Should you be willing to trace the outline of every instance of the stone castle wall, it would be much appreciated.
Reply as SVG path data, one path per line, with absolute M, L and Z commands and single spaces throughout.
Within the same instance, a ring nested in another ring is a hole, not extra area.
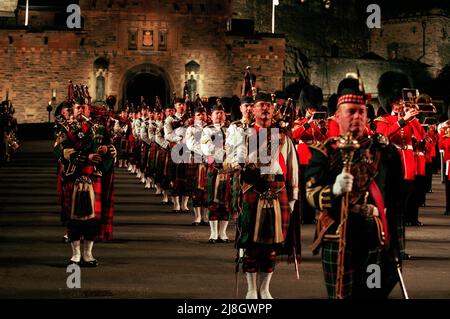
M 446 65 L 450 63 L 450 17 L 439 11 L 436 11 L 428 16 L 420 17 L 408 17 L 383 21 L 381 29 L 372 30 L 370 40 L 370 50 L 387 59 L 408 59 L 418 61 L 430 65 L 434 76 Z M 424 46 L 424 29 L 425 31 L 425 49 Z
M 228 8 L 212 6 L 210 1 L 205 8 L 206 12 L 201 13 L 200 0 L 190 14 L 180 0 L 179 11 L 175 12 L 171 2 L 163 6 L 153 6 L 148 1 L 138 6 L 129 1 L 127 6 L 122 8 L 119 1 L 113 3 L 112 8 L 104 7 L 106 3 L 97 0 L 97 8 L 92 8 L 81 2 L 84 21 L 84 29 L 80 31 L 55 31 L 45 30 L 45 25 L 35 30 L 4 29 L 0 31 L 0 87 L 0 99 L 5 99 L 7 91 L 15 107 L 18 123 L 35 123 L 48 121 L 46 108 L 56 88 L 56 104 L 62 101 L 67 94 L 67 84 L 70 79 L 77 83 L 87 84 L 93 97 L 95 93 L 96 69 L 93 63 L 101 57 L 109 63 L 105 76 L 105 93 L 117 96 L 119 103 L 123 101 L 124 88 L 129 70 L 157 72 L 165 78 L 171 90 L 180 94 L 187 76 L 185 69 L 186 64 L 192 61 L 200 65 L 197 77 L 197 92 L 202 96 L 228 96 L 240 94 L 245 66 L 251 65 L 257 76 L 257 86 L 260 90 L 273 92 L 282 89 L 285 52 L 285 38 L 268 35 L 261 35 L 249 38 L 226 35 Z M 31 12 L 30 26 L 38 24 L 36 19 L 52 21 L 52 12 Z M 153 31 L 153 47 L 143 47 L 144 30 Z M 129 32 L 136 32 L 136 49 L 129 50 Z M 165 47 L 160 47 L 160 31 L 165 34 Z

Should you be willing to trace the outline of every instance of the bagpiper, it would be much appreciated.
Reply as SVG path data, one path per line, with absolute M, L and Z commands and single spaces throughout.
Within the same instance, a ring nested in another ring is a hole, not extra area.
M 247 288 L 246 299 L 272 299 L 269 289 L 275 266 L 277 253 L 287 253 L 296 259 L 300 254 L 300 238 L 291 235 L 298 232 L 293 222 L 296 218 L 292 213 L 295 202 L 299 197 L 298 162 L 296 151 L 292 140 L 287 132 L 280 128 L 273 121 L 274 108 L 269 94 L 257 93 L 253 109 L 254 121 L 249 127 L 244 146 L 245 158 L 241 175 L 242 183 L 242 209 L 238 217 L 236 236 L 236 246 L 238 250 L 243 249 L 243 269 L 246 274 Z M 257 284 L 258 273 L 260 278 L 260 287 Z
M 67 99 L 58 105 L 55 111 L 55 121 L 54 132 L 55 140 L 53 150 L 53 152 L 58 162 L 57 167 L 57 183 L 58 203 L 61 207 L 60 216 L 60 220 L 63 226 L 67 227 L 67 222 L 70 215 L 70 212 L 67 207 L 64 195 L 65 195 L 64 188 L 65 181 L 64 174 L 64 158 L 63 158 L 61 142 L 67 138 L 67 133 L 72 122 L 71 117 L 73 120 L 72 102 L 67 100 Z M 67 231 L 66 231 L 62 238 L 63 242 L 69 242 Z
M 230 204 L 230 195 L 231 187 L 229 169 L 225 161 L 226 156 L 225 151 L 226 132 L 225 119 L 225 113 L 222 105 L 215 104 L 212 108 L 211 121 L 213 123 L 204 128 L 201 139 L 201 149 L 203 154 L 207 159 L 208 166 L 207 173 L 207 190 L 209 213 L 210 235 L 208 242 L 212 244 L 219 242 L 229 243 L 229 239 L 226 233 L 231 213 Z
M 245 163 L 245 153 L 244 149 L 246 132 L 253 120 L 253 113 L 254 101 L 252 96 L 243 96 L 240 100 L 240 105 L 241 119 L 238 120 L 231 123 L 227 130 L 226 135 L 225 147 L 226 151 L 227 161 L 232 170 L 231 171 L 232 176 L 231 191 L 231 208 L 233 219 L 237 218 L 242 206 L 241 189 L 240 174 L 241 164 Z
M 184 162 L 178 162 L 178 158 L 173 158 L 179 156 L 173 148 L 182 143 L 185 144 L 185 135 L 186 129 L 189 125 L 189 116 L 186 110 L 186 105 L 184 99 L 177 98 L 174 105 L 176 113 L 173 115 L 166 118 L 164 125 L 164 137 L 169 143 L 170 149 L 169 160 L 173 163 L 169 163 L 169 173 L 171 177 L 171 194 L 174 205 L 173 212 L 177 213 L 182 211 L 188 213 L 189 211 L 188 205 L 189 197 L 192 191 L 192 187 L 189 187 L 189 181 L 192 181 L 193 174 L 192 170 L 188 169 L 188 165 Z
M 190 156 L 190 160 L 194 165 L 195 169 L 195 173 L 193 181 L 193 193 L 192 200 L 193 198 L 194 218 L 192 224 L 193 226 L 204 225 L 209 225 L 209 219 L 207 188 L 206 182 L 207 178 L 207 163 L 205 163 L 201 147 L 201 139 L 203 130 L 207 125 L 207 118 L 206 109 L 201 106 L 196 106 L 194 113 L 194 122 L 186 131 L 186 146 L 191 153 Z
M 145 188 L 149 189 L 156 188 L 155 178 L 156 170 L 156 163 L 158 146 L 156 142 L 156 138 L 157 120 L 161 120 L 162 111 L 159 104 L 150 114 L 147 131 L 148 140 L 150 144 L 148 154 L 147 166 L 145 174 L 146 174 L 146 183 Z
M 131 133 L 131 123 L 128 118 L 128 114 L 126 109 L 123 109 L 118 116 L 118 118 L 115 122 L 113 130 L 114 133 L 113 138 L 113 142 L 118 152 L 118 159 L 117 164 L 119 168 L 127 168 L 129 165 L 127 152 L 129 140 L 129 136 Z
M 173 202 L 169 201 L 169 193 L 171 180 L 168 171 L 173 162 L 170 159 L 170 146 L 169 142 L 165 139 L 164 132 L 164 127 L 165 119 L 173 115 L 174 114 L 174 110 L 172 105 L 168 105 L 163 112 L 162 110 L 156 114 L 155 121 L 156 126 L 155 133 L 155 141 L 157 145 L 156 161 L 155 164 L 156 170 L 155 174 L 156 194 L 162 194 L 163 198 L 160 204 L 167 205 L 173 204 Z
M 68 128 L 60 144 L 65 163 L 64 172 L 65 183 L 64 188 L 65 194 L 64 198 L 70 214 L 68 222 L 68 235 L 72 248 L 72 256 L 69 263 L 79 264 L 89 267 L 94 267 L 98 264 L 92 253 L 93 245 L 101 230 L 102 206 L 102 166 L 104 160 L 112 160 L 116 155 L 116 150 L 107 139 L 100 135 L 95 124 L 90 119 L 90 109 L 84 96 L 80 95 L 76 98 L 73 108 L 74 120 Z M 81 255 L 81 239 L 84 243 L 83 252 Z

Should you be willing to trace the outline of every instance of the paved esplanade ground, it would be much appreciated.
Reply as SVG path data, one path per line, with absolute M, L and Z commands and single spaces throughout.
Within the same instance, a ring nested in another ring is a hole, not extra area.
M 51 154 L 52 141 L 24 142 L 21 150 L 15 157 L 13 162 L 0 169 L 0 297 L 27 298 L 66 298 L 77 297 L 136 298 L 234 298 L 234 287 L 235 251 L 232 244 L 208 244 L 209 226 L 190 227 L 191 215 L 171 213 L 171 207 L 159 205 L 160 197 L 153 195 L 140 184 L 135 177 L 123 170 L 116 170 L 116 204 L 113 242 L 96 244 L 94 254 L 99 261 L 99 267 L 88 269 L 82 268 L 81 289 L 67 289 L 66 284 L 66 264 L 71 256 L 71 245 L 60 242 L 64 231 L 59 221 L 59 208 L 56 203 L 56 166 Z M 427 207 L 421 209 L 420 215 L 425 227 L 407 227 L 407 251 L 416 258 L 403 264 L 405 280 L 411 298 L 450 298 L 450 216 L 444 216 L 444 199 L 443 186 L 436 175 L 433 182 L 433 194 L 428 194 Z M 321 265 L 318 256 L 313 256 L 310 250 L 313 234 L 313 225 L 303 226 L 303 261 L 300 267 L 300 280 L 295 280 L 294 264 L 278 264 L 271 286 L 272 295 L 276 298 L 326 298 Z M 240 296 L 244 296 L 246 286 L 245 277 L 240 275 Z M 392 298 L 402 298 L 398 286 L 392 294 Z M 234 225 L 230 224 L 229 235 L 234 234 Z

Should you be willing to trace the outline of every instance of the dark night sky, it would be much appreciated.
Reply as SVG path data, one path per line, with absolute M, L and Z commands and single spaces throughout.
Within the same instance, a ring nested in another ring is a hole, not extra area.
M 401 0 L 363 0 L 363 2 L 368 4 L 373 3 L 379 4 L 381 6 L 382 12 L 384 11 L 389 14 L 396 13 L 396 14 L 404 12 L 408 10 L 413 10 L 430 9 L 434 7 L 449 9 L 450 10 L 450 0 L 425 0 L 421 1 Z M 30 5 L 37 6 L 60 6 L 64 7 L 72 3 L 78 3 L 78 0 L 29 0 Z M 26 0 L 19 0 L 19 5 L 25 5 Z M 339 0 L 334 0 L 337 1 L 339 4 Z M 186 1 L 187 3 L 191 1 Z

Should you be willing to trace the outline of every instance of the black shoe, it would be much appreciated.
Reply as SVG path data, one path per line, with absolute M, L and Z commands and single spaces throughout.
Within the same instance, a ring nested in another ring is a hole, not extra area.
M 70 260 L 69 261 L 67 264 L 67 266 L 71 265 L 73 265 L 71 264 L 76 265 L 80 266 L 81 265 L 81 261 L 78 262 Z
M 194 226 L 198 226 L 201 224 L 198 222 L 194 222 L 190 225 Z
M 209 226 L 209 222 L 203 221 L 201 221 L 200 224 L 202 226 Z
M 181 210 L 182 213 L 186 213 L 189 214 L 190 212 L 189 208 L 188 210 Z
M 209 239 L 208 242 L 210 244 L 214 244 L 218 241 L 214 239 L 213 239 Z
M 217 243 L 229 243 L 230 242 L 229 239 L 223 239 L 219 238 L 217 241 Z
M 98 265 L 97 259 L 96 261 L 95 259 L 91 261 L 85 261 L 83 260 L 81 264 L 81 267 L 91 268 L 99 266 Z
M 423 222 L 422 224 L 420 221 L 416 221 L 411 224 L 414 226 L 423 226 Z

